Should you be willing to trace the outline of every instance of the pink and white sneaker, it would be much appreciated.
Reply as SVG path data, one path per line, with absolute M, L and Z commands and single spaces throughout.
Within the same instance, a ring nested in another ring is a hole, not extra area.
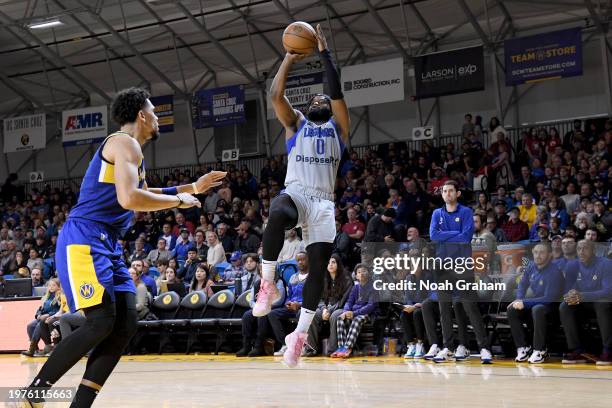
M 285 344 L 287 348 L 283 356 L 283 359 L 286 365 L 290 367 L 294 367 L 298 364 L 302 351 L 307 339 L 308 335 L 307 333 L 301 333 L 295 331 L 285 337 Z
M 279 300 L 281 296 L 275 284 L 266 280 L 262 280 L 261 286 L 259 291 L 256 296 L 256 302 L 253 308 L 252 314 L 256 317 L 261 317 L 266 315 L 270 312 L 272 304 Z

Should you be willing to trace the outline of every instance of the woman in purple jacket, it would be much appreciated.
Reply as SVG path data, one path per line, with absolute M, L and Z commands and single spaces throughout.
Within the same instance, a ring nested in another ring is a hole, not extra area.
M 376 291 L 374 290 L 368 269 L 364 264 L 357 265 L 355 272 L 358 282 L 353 288 L 343 309 L 345 311 L 337 318 L 335 330 L 337 330 L 338 348 L 335 352 L 331 354 L 331 358 L 347 358 L 352 354 L 352 349 L 356 342 L 362 326 L 370 317 L 375 310 L 376 306 Z

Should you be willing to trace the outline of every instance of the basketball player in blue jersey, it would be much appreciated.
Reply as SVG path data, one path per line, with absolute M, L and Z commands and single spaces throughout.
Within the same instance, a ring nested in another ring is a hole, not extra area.
M 83 310 L 87 322 L 69 336 L 61 341 L 33 381 L 29 389 L 48 389 L 91 349 L 86 369 L 71 406 L 75 408 L 89 407 L 118 362 L 123 351 L 137 328 L 137 318 L 135 302 L 135 288 L 122 257 L 121 248 L 117 242 L 130 226 L 135 211 L 154 211 L 175 208 L 201 207 L 200 201 L 190 193 L 198 194 L 221 184 L 226 172 L 210 172 L 190 185 L 167 188 L 147 188 L 142 148 L 145 143 L 159 137 L 158 120 L 146 89 L 129 88 L 118 93 L 112 105 L 112 115 L 122 129 L 108 136 L 99 147 L 89 165 L 81 186 L 79 198 L 59 234 L 56 253 L 57 272 L 71 311 Z M 39 407 L 45 401 L 32 397 L 24 406 Z
M 334 65 L 320 26 L 317 25 L 318 50 L 325 69 L 329 88 L 329 95 L 317 94 L 311 100 L 305 115 L 293 108 L 285 96 L 286 80 L 293 64 L 303 59 L 304 55 L 287 53 L 272 83 L 270 91 L 272 103 L 277 117 L 285 129 L 288 163 L 285 183 L 286 189 L 272 201 L 268 223 L 263 235 L 263 249 L 262 282 L 253 311 L 253 316 L 263 316 L 269 313 L 272 304 L 280 296 L 273 281 L 278 257 L 283 245 L 285 230 L 301 226 L 309 263 L 309 275 L 303 290 L 303 300 L 297 330 L 285 337 L 286 350 L 283 357 L 286 364 L 291 367 L 297 364 L 307 337 L 308 329 L 314 317 L 321 294 L 327 265 L 331 256 L 335 234 L 334 190 L 336 175 L 345 144 L 348 140 L 350 125 L 348 109 L 342 95 L 338 73 Z

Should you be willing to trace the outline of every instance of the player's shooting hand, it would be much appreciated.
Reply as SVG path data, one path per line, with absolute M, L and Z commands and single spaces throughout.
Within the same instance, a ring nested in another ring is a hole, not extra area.
M 413 305 L 405 305 L 403 309 L 403 311 L 407 313 L 411 313 L 415 310 L 415 306 Z
M 307 56 L 306 54 L 290 53 L 286 53 L 286 54 L 285 58 L 289 60 L 292 64 L 298 62 L 302 60 Z
M 200 177 L 195 183 L 197 188 L 198 193 L 203 193 L 212 188 L 220 186 L 222 184 L 221 180 L 222 180 L 227 176 L 227 172 L 221 171 L 212 171 Z
M 197 198 L 192 195 L 188 193 L 180 193 L 176 195 L 180 200 L 180 204 L 176 207 L 179 208 L 190 208 L 195 206 L 196 207 L 201 208 L 201 203 Z
M 321 52 L 327 49 L 327 42 L 325 36 L 323 32 L 320 24 L 317 24 L 316 29 L 316 36 L 318 43 L 318 48 Z

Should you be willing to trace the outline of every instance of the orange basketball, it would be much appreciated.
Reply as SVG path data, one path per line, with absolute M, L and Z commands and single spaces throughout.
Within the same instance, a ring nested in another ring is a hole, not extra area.
M 290 53 L 304 54 L 308 54 L 312 53 L 317 45 L 317 41 L 314 28 L 309 23 L 299 21 L 290 24 L 284 31 L 282 39 L 283 45 L 286 51 Z

